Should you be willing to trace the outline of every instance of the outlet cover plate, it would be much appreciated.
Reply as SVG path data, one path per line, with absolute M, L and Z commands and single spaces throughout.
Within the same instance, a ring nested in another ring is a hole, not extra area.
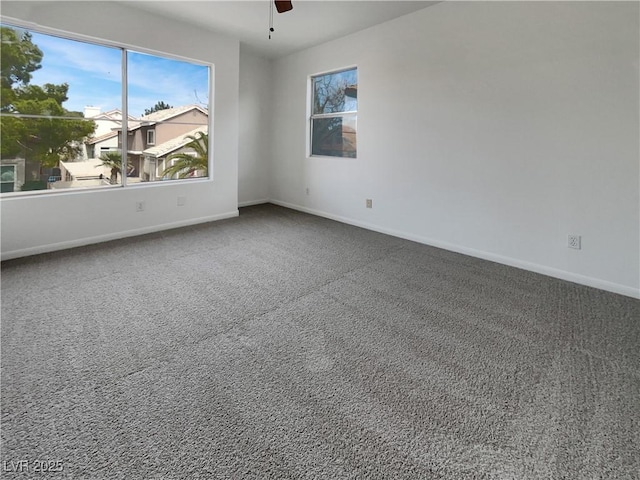
M 569 248 L 576 249 L 581 249 L 581 236 L 579 235 L 574 235 L 570 234 L 567 238 L 567 245 Z

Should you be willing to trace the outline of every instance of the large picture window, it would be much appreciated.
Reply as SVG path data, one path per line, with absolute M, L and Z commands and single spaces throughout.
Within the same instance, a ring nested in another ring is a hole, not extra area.
M 71 188 L 106 188 L 154 181 L 205 178 L 210 175 L 208 145 L 210 67 L 193 62 L 66 38 L 0 23 L 2 38 L 2 92 L 0 110 L 2 193 L 39 190 L 58 191 Z
M 357 154 L 357 133 L 356 129 L 358 81 L 356 67 L 311 77 L 311 85 L 312 99 L 310 124 L 311 134 L 311 155 L 324 156 L 347 157 L 355 158 Z

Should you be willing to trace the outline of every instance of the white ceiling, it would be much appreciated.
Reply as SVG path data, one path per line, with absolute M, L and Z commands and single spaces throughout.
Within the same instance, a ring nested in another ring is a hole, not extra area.
M 151 12 L 166 17 L 177 19 L 220 33 L 229 35 L 239 39 L 244 46 L 256 53 L 269 58 L 284 56 L 372 26 L 427 7 L 438 2 L 414 0 L 410 1 L 328 0 L 321 1 L 307 0 L 293 0 L 293 10 L 279 15 L 274 9 L 274 32 L 270 41 L 268 37 L 270 0 L 238 0 L 232 1 L 210 0 L 188 1 L 142 1 L 124 0 L 120 2 L 141 10 Z

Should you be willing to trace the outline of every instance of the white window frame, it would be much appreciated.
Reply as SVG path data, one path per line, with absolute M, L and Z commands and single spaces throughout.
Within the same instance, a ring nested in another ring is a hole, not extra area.
M 348 71 L 355 70 L 357 75 L 359 74 L 357 65 L 353 65 L 343 68 L 317 73 L 309 76 L 308 89 L 308 104 L 307 147 L 307 157 L 345 158 L 357 158 L 357 146 L 355 157 L 348 157 L 342 156 L 321 154 L 313 153 L 313 130 L 314 120 L 320 119 L 335 118 L 355 117 L 355 122 L 357 126 L 357 114 L 359 110 L 349 110 L 337 112 L 318 114 L 314 113 L 315 90 L 314 85 L 315 79 L 328 75 L 337 74 Z M 357 140 L 357 127 L 355 135 Z
M 146 131 L 147 136 L 147 140 L 146 144 L 149 145 L 155 145 L 156 136 L 155 133 L 156 133 L 155 129 L 150 129 Z
M 127 52 L 132 52 L 151 55 L 184 62 L 187 62 L 208 68 L 208 102 L 206 108 L 208 112 L 208 131 L 213 133 L 214 97 L 215 65 L 207 62 L 165 52 L 157 51 L 132 45 L 111 41 L 40 25 L 34 26 L 33 23 L 11 18 L 4 18 L 0 15 L 0 23 L 4 26 L 21 29 L 31 32 L 57 37 L 67 40 L 88 43 L 98 46 L 120 49 L 122 53 L 122 102 L 121 107 L 122 115 L 120 140 L 123 146 L 129 144 L 123 141 L 125 130 L 128 136 L 133 136 L 134 132 L 128 130 Z M 8 192 L 1 196 L 27 196 L 59 194 L 72 194 L 82 191 L 95 190 L 99 188 L 85 187 L 78 189 L 35 190 L 24 192 Z M 207 177 L 199 177 L 192 179 L 176 179 L 175 181 L 194 183 L 195 182 L 213 182 L 213 134 L 209 139 L 209 152 Z M 157 181 L 139 182 L 127 184 L 126 175 L 122 175 L 122 184 L 105 187 L 99 187 L 100 190 L 107 188 L 152 188 L 164 185 L 167 183 Z M 127 161 L 127 148 L 122 148 L 119 141 L 118 149 L 122 151 L 123 160 Z M 77 117 L 55 117 L 63 119 L 77 120 Z

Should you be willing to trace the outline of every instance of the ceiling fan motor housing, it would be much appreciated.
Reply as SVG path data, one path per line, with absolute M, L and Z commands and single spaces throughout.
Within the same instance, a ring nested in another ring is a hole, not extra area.
M 288 1 L 274 0 L 275 5 L 278 13 L 283 13 L 292 10 L 292 1 Z

